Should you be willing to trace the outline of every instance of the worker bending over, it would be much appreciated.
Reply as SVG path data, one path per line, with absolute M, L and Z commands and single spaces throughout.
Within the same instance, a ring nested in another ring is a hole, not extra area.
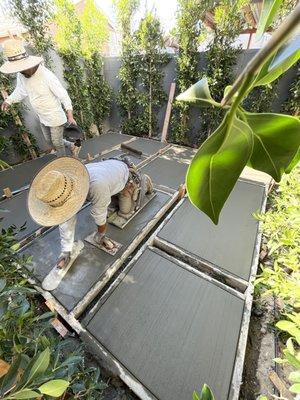
M 73 114 L 72 104 L 69 95 L 56 76 L 48 69 L 43 64 L 43 58 L 28 55 L 20 40 L 14 39 L 9 39 L 3 43 L 3 52 L 7 60 L 0 68 L 1 73 L 12 74 L 17 73 L 17 82 L 16 87 L 12 93 L 5 99 L 1 106 L 1 111 L 8 111 L 12 103 L 18 103 L 28 97 L 32 107 L 37 114 L 39 118 L 43 134 L 46 141 L 49 146 L 57 151 L 57 156 L 61 156 L 65 155 L 65 146 L 71 150 L 73 156 L 77 157 L 80 149 L 80 144 L 78 146 L 63 139 L 64 125 L 67 121 L 70 124 L 76 124 Z M 62 104 L 66 112 L 63 111 Z
M 119 212 L 121 216 L 130 216 L 140 203 L 141 197 L 152 192 L 153 186 L 150 177 L 139 173 L 127 157 L 120 159 L 110 159 L 85 165 L 78 160 L 70 157 L 61 157 L 47 164 L 35 177 L 30 187 L 28 198 L 28 207 L 31 217 L 39 224 L 45 226 L 59 225 L 61 248 L 61 253 L 57 261 L 57 267 L 62 268 L 68 265 L 74 245 L 74 241 L 77 212 L 80 210 L 86 199 L 92 203 L 91 214 L 97 227 L 94 237 L 94 241 L 110 250 L 114 248 L 114 243 L 106 237 L 108 208 L 113 196 L 117 197 Z

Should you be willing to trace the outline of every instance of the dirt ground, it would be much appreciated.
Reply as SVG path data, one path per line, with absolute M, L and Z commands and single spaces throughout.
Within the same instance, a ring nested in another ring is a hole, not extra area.
M 254 300 L 249 330 L 247 347 L 244 366 L 243 381 L 240 394 L 240 400 L 256 400 L 259 395 L 264 395 L 270 398 L 274 393 L 274 388 L 269 378 L 269 374 L 275 367 L 273 360 L 276 355 L 276 348 L 274 330 L 272 324 L 274 320 L 274 301 L 272 297 Z

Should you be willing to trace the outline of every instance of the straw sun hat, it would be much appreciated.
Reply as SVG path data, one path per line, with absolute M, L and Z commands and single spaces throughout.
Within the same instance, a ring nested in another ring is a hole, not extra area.
M 2 43 L 3 49 L 3 55 L 7 60 L 0 68 L 0 72 L 7 74 L 14 73 L 27 70 L 39 64 L 43 61 L 42 57 L 28 55 L 20 39 L 9 39 Z
M 27 201 L 29 213 L 34 221 L 43 226 L 54 226 L 65 222 L 78 212 L 84 203 L 86 199 L 89 189 L 89 175 L 87 169 L 81 161 L 71 157 L 60 157 L 50 162 L 39 171 L 33 180 L 30 187 Z

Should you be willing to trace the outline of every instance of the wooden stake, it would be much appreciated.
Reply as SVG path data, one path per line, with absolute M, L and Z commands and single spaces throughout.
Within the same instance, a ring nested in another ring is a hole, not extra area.
M 37 158 L 37 155 L 35 151 L 32 147 L 32 145 L 29 138 L 27 133 L 26 132 L 21 134 L 23 139 L 29 150 L 30 154 L 33 159 Z M 19 126 L 23 126 L 22 122 L 19 116 L 16 111 L 12 108 L 10 110 L 13 117 L 16 125 Z M 8 94 L 5 89 L 1 89 L 1 93 L 4 100 L 8 97 Z
M 4 188 L 3 191 L 6 198 L 10 198 L 12 197 L 12 193 L 10 188 L 8 187 L 6 188 Z
M 288 400 L 293 400 L 294 398 L 290 391 L 287 389 L 284 383 L 279 377 L 275 371 L 271 371 L 269 375 L 269 377 L 271 381 L 279 392 L 280 393 L 280 397 L 285 398 Z
M 170 86 L 169 95 L 166 111 L 164 122 L 161 139 L 161 142 L 167 142 L 166 138 L 167 138 L 169 122 L 171 113 L 172 103 L 174 98 L 176 86 L 176 82 L 172 82 Z

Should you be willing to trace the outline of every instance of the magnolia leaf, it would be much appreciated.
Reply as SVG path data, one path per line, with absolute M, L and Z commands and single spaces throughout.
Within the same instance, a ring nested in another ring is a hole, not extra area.
M 207 78 L 205 77 L 192 86 L 184 92 L 177 96 L 176 99 L 178 101 L 187 102 L 187 103 L 202 107 L 206 107 L 208 106 L 215 105 L 220 106 L 220 104 L 214 101 L 212 97 L 211 96 L 208 84 Z
M 257 28 L 257 35 L 260 36 L 264 33 L 271 24 L 280 7 L 282 0 L 264 0 L 263 2 L 262 9 Z
M 202 390 L 200 396 L 200 400 L 215 400 L 214 396 L 210 388 L 205 383 L 202 388 Z
M 186 179 L 188 195 L 192 203 L 211 218 L 214 223 L 218 224 L 219 215 L 223 206 L 251 155 L 253 147 L 253 134 L 249 125 L 240 120 L 235 116 L 230 124 L 228 124 L 228 113 L 221 124 L 217 129 L 201 146 L 197 152 L 190 165 L 188 170 Z
M 254 145 L 253 152 L 249 161 L 249 165 L 256 169 L 267 173 L 273 177 L 275 181 L 279 182 L 284 172 L 290 172 L 291 166 L 297 163 L 297 158 L 300 154 L 298 150 L 300 147 L 300 122 L 298 118 L 286 115 L 262 113 L 263 114 L 249 113 L 244 113 L 246 119 L 254 134 Z
M 288 332 L 291 336 L 296 337 L 294 338 L 300 337 L 300 331 L 294 323 L 290 321 L 282 320 L 284 321 L 279 321 L 275 326 L 280 330 Z
M 39 389 L 41 393 L 54 397 L 58 397 L 62 395 L 68 387 L 69 386 L 69 382 L 64 380 L 59 379 L 57 380 L 52 380 L 48 382 L 45 383 L 38 388 Z
M 24 389 L 16 393 L 10 395 L 5 399 L 17 399 L 15 400 L 27 399 L 40 398 L 40 394 L 30 389 Z
M 290 381 L 294 383 L 300 383 L 300 371 L 294 371 L 289 374 L 289 379 L 288 377 L 289 381 Z
M 275 80 L 286 71 L 299 60 L 300 56 L 300 35 L 297 35 L 286 44 L 280 48 L 274 56 L 274 57 L 267 61 L 260 71 L 254 82 L 254 86 L 267 85 Z
M 290 392 L 299 394 L 300 392 L 300 383 L 296 383 L 294 384 L 289 388 Z

